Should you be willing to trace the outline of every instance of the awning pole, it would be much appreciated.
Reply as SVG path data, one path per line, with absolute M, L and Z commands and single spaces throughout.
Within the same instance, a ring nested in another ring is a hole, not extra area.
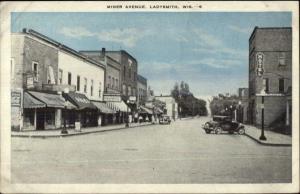
M 37 110 L 35 107 L 34 112 L 34 129 L 37 130 Z

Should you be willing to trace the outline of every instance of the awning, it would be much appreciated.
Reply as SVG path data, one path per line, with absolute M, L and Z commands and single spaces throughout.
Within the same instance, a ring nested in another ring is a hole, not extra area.
M 77 107 L 69 101 L 67 100 L 65 100 L 65 104 L 64 104 L 66 109 L 72 110 L 77 109 Z
M 97 107 L 96 106 L 92 104 L 90 100 L 83 94 L 72 92 L 68 92 L 70 93 L 63 93 L 63 97 L 67 100 L 71 102 L 72 104 L 76 105 L 79 110 L 88 109 L 95 109 L 96 111 Z
M 112 109 L 116 111 L 127 112 L 127 111 L 129 112 L 132 110 L 122 101 L 118 102 L 107 102 L 108 106 Z
M 105 102 L 101 102 L 93 101 L 91 102 L 98 108 L 101 113 L 109 114 L 113 114 L 117 112 L 113 110 L 114 109 L 109 108 L 107 104 Z
M 60 108 L 64 108 L 64 104 L 65 102 L 63 98 L 59 95 L 47 93 L 38 92 L 34 91 L 28 91 L 28 93 L 40 101 L 46 104 L 47 107 Z
M 140 109 L 144 112 L 148 114 L 153 114 L 153 111 L 152 110 L 147 108 L 143 106 L 140 106 Z
M 23 108 L 41 108 L 46 107 L 46 104 L 36 99 L 32 96 L 26 92 L 24 92 Z

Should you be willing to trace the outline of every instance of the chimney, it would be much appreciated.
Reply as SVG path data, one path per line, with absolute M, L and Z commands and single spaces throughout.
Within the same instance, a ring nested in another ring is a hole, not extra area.
M 101 52 L 101 56 L 104 57 L 105 55 L 106 49 L 104 48 L 102 48 Z

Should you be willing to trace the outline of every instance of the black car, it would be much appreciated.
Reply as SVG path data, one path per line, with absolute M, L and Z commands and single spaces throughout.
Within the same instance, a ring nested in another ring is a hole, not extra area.
M 171 122 L 171 120 L 169 116 L 167 115 L 162 115 L 159 119 L 159 124 L 170 124 Z
M 234 121 L 232 121 L 231 117 L 227 116 L 213 116 L 213 120 L 205 123 L 205 124 L 203 127 L 204 131 L 209 134 L 209 133 L 214 132 L 215 134 L 219 134 L 223 131 L 226 131 L 232 134 L 235 132 L 242 135 L 243 134 L 245 133 L 245 127 L 241 123 Z

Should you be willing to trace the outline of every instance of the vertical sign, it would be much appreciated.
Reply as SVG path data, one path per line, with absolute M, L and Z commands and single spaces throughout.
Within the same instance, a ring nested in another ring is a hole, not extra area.
M 261 77 L 263 75 L 264 71 L 263 67 L 264 63 L 264 57 L 263 53 L 260 52 L 256 54 L 256 72 L 257 76 Z

